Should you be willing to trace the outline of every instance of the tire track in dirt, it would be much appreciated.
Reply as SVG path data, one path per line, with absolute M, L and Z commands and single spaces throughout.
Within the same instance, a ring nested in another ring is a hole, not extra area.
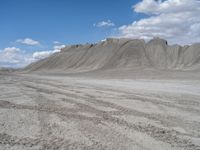
M 157 127 L 150 124 L 144 124 L 138 125 L 130 123 L 123 119 L 113 116 L 116 115 L 120 115 L 122 114 L 143 117 L 154 120 L 158 121 L 159 120 L 163 125 L 167 123 L 158 117 L 163 117 L 155 114 L 155 116 L 151 114 L 147 114 L 143 112 L 139 112 L 135 110 L 122 107 L 113 103 L 103 101 L 103 100 L 99 99 L 92 95 L 79 96 L 76 94 L 72 94 L 72 92 L 68 92 L 69 89 L 65 88 L 65 92 L 58 89 L 63 87 L 61 86 L 57 88 L 55 84 L 53 89 L 49 89 L 41 88 L 40 86 L 30 85 L 25 82 L 22 82 L 24 88 L 30 88 L 36 91 L 32 95 L 28 95 L 37 102 L 38 106 L 29 106 L 16 104 L 6 101 L 0 101 L 0 108 L 17 109 L 21 109 L 34 110 L 38 111 L 40 117 L 41 127 L 41 135 L 40 140 L 45 139 L 49 134 L 51 135 L 49 141 L 55 138 L 50 131 L 44 119 L 48 119 L 48 114 L 55 114 L 63 118 L 70 119 L 75 119 L 94 122 L 92 123 L 97 124 L 103 124 L 105 122 L 116 124 L 115 125 L 128 127 L 129 129 L 138 131 L 146 134 L 159 141 L 162 141 L 176 147 L 178 147 L 189 150 L 195 150 L 200 149 L 199 145 L 196 145 L 188 139 L 183 138 L 185 135 L 179 132 L 162 128 Z M 59 100 L 65 101 L 69 103 L 75 104 L 77 106 L 74 108 L 63 108 L 54 104 L 54 102 L 49 100 L 44 97 L 42 93 L 48 94 L 50 96 L 55 93 L 56 94 L 61 94 L 67 97 Z M 118 110 L 110 113 L 109 112 L 100 110 L 93 107 L 88 104 L 93 103 L 99 106 L 109 107 Z M 83 115 L 78 114 L 78 112 L 85 112 L 97 115 L 97 117 L 87 117 Z M 51 144 L 43 142 L 43 148 L 50 146 L 51 149 Z M 86 101 L 87 103 L 83 104 L 82 102 L 78 102 L 79 99 Z M 49 84 L 45 82 L 39 83 L 47 85 Z

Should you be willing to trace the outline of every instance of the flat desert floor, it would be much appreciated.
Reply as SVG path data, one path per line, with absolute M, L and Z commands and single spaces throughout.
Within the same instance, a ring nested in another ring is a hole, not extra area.
M 174 150 L 200 150 L 200 80 L 150 79 L 100 79 L 81 77 L 50 76 L 5 74 L 0 76 L 0 149 L 5 150 L 93 150 Z

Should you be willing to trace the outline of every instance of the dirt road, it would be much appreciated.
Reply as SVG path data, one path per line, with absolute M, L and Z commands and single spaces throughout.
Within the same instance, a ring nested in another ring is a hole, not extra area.
M 178 149 L 195 150 L 200 150 L 200 81 L 162 80 L 132 80 L 118 80 L 79 78 L 66 77 L 15 75 L 0 75 L 0 149 L 5 150 L 65 150 L 91 149 L 98 150 L 104 149 L 109 150 L 176 150 Z

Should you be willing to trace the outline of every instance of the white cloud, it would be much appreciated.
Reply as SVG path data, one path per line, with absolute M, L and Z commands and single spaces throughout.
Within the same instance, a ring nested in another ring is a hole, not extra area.
M 53 44 L 58 45 L 62 43 L 58 41 L 53 41 Z
M 142 0 L 144 1 L 140 2 L 134 6 L 133 7 L 133 8 L 135 11 L 136 12 L 150 14 L 170 13 L 188 12 L 195 11 L 199 11 L 199 1 L 197 0 L 165 0 L 167 1 L 159 0 Z
M 15 42 L 19 43 L 32 46 L 39 45 L 40 44 L 39 41 L 34 40 L 30 38 L 27 38 L 23 39 L 19 39 Z
M 3 67 L 22 67 L 29 63 L 30 63 L 30 61 L 29 56 L 22 51 L 18 48 L 14 47 L 8 47 L 2 50 L 0 50 L 0 66 Z
M 51 51 L 40 51 L 38 52 L 34 52 L 32 56 L 34 60 L 38 60 L 43 59 L 49 56 L 55 52 Z
M 7 55 L 13 54 L 14 53 L 18 53 L 22 51 L 18 48 L 14 47 L 8 47 L 4 49 L 3 52 Z
M 148 15 L 148 17 L 136 21 L 129 25 L 124 25 L 119 28 L 120 35 L 121 37 L 136 38 L 143 38 L 148 40 L 156 36 L 167 39 L 170 43 L 189 44 L 196 42 L 200 42 L 200 1 L 196 0 L 156 0 L 158 1 L 152 0 L 143 0 L 136 5 L 132 7 L 136 13 L 143 13 Z
M 50 56 L 51 55 L 55 53 L 60 52 L 61 49 L 65 47 L 65 45 L 58 45 L 54 46 L 54 49 L 52 50 L 46 51 L 42 51 L 34 52 L 32 56 L 33 60 L 36 61 L 42 59 L 43 59 Z
M 60 52 L 61 49 L 65 47 L 65 45 L 55 45 L 52 50 L 44 51 L 37 51 L 32 54 L 28 54 L 27 52 L 21 50 L 21 49 L 14 47 L 9 47 L 5 48 L 2 50 L 0 50 L 0 67 L 7 67 L 18 68 L 23 67 L 33 62 L 37 61 L 41 59 L 43 59 L 55 53 Z
M 102 21 L 96 24 L 93 25 L 96 27 L 111 27 L 116 25 L 110 20 L 106 20 L 108 21 Z
M 54 50 L 60 50 L 66 46 L 67 45 L 55 45 L 54 48 Z

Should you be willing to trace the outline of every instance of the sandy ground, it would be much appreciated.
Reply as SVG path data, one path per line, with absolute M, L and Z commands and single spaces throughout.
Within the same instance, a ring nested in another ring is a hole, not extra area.
M 192 150 L 200 150 L 200 80 L 174 80 L 136 79 L 96 79 L 92 78 L 47 76 L 19 75 L 6 74 L 8 75 L 0 75 L 0 149 L 3 150 L 67 150 L 89 149 L 100 150 L 104 149 L 109 150 L 175 150 L 179 149 Z

